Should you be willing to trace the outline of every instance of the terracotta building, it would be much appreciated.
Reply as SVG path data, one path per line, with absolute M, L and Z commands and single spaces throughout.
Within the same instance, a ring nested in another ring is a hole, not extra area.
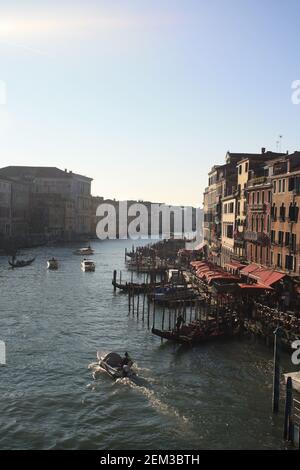
M 271 210 L 272 194 L 271 190 L 272 186 L 270 178 L 266 176 L 255 176 L 247 184 L 246 192 L 247 196 L 247 215 L 246 230 L 244 235 L 246 247 L 246 256 L 249 261 L 267 266 L 270 266 L 270 248 Z
M 300 199 L 300 152 L 295 152 L 294 154 L 288 155 L 278 161 L 271 163 L 269 170 L 270 178 L 272 185 L 271 227 L 271 250 L 270 261 L 272 266 L 292 276 L 299 276 L 300 272 L 300 219 L 299 215 Z

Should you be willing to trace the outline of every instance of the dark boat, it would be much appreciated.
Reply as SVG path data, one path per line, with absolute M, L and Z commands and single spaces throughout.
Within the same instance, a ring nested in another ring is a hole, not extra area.
M 128 292 L 136 294 L 140 293 L 144 293 L 148 292 L 161 285 L 161 283 L 149 283 L 151 284 L 143 283 L 140 284 L 138 283 L 127 282 L 124 284 L 116 282 L 113 279 L 112 284 L 112 285 L 117 288 L 124 292 Z
M 152 327 L 152 333 L 155 335 L 167 340 L 183 344 L 187 344 L 191 345 L 200 344 L 205 342 L 212 341 L 224 338 L 230 338 L 235 336 L 239 334 L 240 330 L 239 326 L 231 330 L 218 330 L 217 328 L 206 331 L 203 329 L 195 328 L 190 325 L 181 327 L 179 331 L 175 330 L 159 330 Z
M 34 262 L 35 258 L 33 258 L 29 260 L 18 260 L 14 262 L 10 262 L 9 260 L 9 265 L 13 268 L 22 268 L 30 265 Z
M 115 380 L 119 378 L 123 378 L 126 377 L 131 378 L 135 376 L 134 372 L 131 368 L 134 363 L 130 360 L 127 365 L 122 366 L 122 359 L 120 355 L 116 353 L 112 352 L 104 356 L 106 357 L 101 358 L 98 352 L 97 355 L 99 362 L 99 366 L 104 370 Z

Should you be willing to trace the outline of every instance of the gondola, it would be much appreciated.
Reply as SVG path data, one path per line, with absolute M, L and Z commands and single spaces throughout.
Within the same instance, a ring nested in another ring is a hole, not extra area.
M 182 344 L 186 344 L 193 345 L 200 344 L 205 342 L 214 341 L 219 339 L 230 338 L 238 335 L 240 331 L 239 325 L 232 330 L 222 330 L 214 329 L 207 332 L 203 330 L 196 330 L 189 326 L 183 326 L 179 331 L 175 330 L 161 330 L 152 328 L 152 333 L 157 336 L 164 339 Z
M 122 291 L 128 293 L 128 292 L 136 294 L 141 293 L 148 292 L 161 285 L 161 283 L 149 283 L 151 284 L 143 283 L 139 284 L 139 283 L 126 282 L 125 284 L 119 283 L 113 280 L 112 285 Z
M 22 268 L 31 265 L 35 260 L 35 258 L 33 258 L 29 260 L 18 260 L 15 262 L 10 262 L 9 260 L 9 265 L 13 268 Z

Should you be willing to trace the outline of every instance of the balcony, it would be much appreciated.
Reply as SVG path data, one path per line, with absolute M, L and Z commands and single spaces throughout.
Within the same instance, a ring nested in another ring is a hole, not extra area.
M 266 211 L 266 204 L 262 203 L 260 204 L 249 204 L 248 206 L 250 211 L 253 212 L 265 213 Z
M 262 232 L 260 232 L 246 231 L 244 237 L 245 240 L 251 242 L 259 243 L 265 245 L 266 245 L 269 243 L 269 239 L 270 240 L 268 235 Z

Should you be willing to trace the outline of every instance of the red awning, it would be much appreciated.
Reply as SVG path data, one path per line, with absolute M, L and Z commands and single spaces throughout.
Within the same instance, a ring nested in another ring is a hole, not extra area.
M 240 263 L 236 261 L 232 261 L 229 263 L 225 264 L 225 268 L 229 269 L 240 270 L 244 268 L 245 268 L 245 264 Z
M 239 283 L 238 285 L 241 289 L 245 290 L 247 289 L 251 290 L 255 289 L 268 290 L 274 290 L 270 287 L 268 287 L 264 285 L 260 284 L 251 284 Z
M 282 279 L 286 276 L 285 274 L 271 269 L 265 268 L 256 264 L 251 264 L 240 270 L 240 273 L 249 277 L 257 281 L 257 283 L 266 286 L 271 286 Z

